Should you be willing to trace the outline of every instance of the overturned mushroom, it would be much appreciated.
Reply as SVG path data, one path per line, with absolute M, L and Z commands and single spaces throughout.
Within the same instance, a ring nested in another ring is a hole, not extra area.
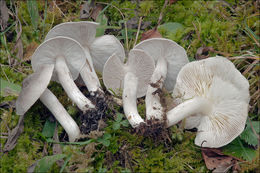
M 25 80 L 24 78 L 22 90 L 16 102 L 16 112 L 18 115 L 22 115 L 26 113 L 31 106 L 40 98 L 41 102 L 49 109 L 68 134 L 70 142 L 71 141 L 75 141 L 76 138 L 78 138 L 80 133 L 79 128 L 75 122 L 67 112 L 55 96 L 51 91 L 47 89 L 47 86 L 51 78 L 54 67 L 54 65 L 41 65 L 33 74 L 29 75 Z
M 136 104 L 136 99 L 145 95 L 151 76 L 154 70 L 154 63 L 153 59 L 149 56 L 142 50 L 130 50 L 128 60 L 126 64 L 124 64 L 117 55 L 118 54 L 113 54 L 107 61 L 104 67 L 103 74 L 103 78 L 104 84 L 108 90 L 112 93 L 119 94 L 123 89 L 123 106 L 125 114 L 129 122 L 134 128 L 139 126 L 141 122 L 145 122 L 140 116 L 137 111 Z
M 187 129 L 197 128 L 198 130 L 195 142 L 196 145 L 204 147 L 217 148 L 226 145 L 238 136 L 243 131 L 246 121 L 248 113 L 249 93 L 249 83 L 230 61 L 222 57 L 214 57 L 203 60 L 192 62 L 184 66 L 179 73 L 175 87 L 173 92 L 173 96 L 178 99 L 180 104 L 168 112 L 167 115 L 168 126 L 171 126 L 184 119 L 184 127 Z
M 90 92 L 94 92 L 93 96 L 97 91 L 102 92 L 100 83 L 93 67 L 93 65 L 98 72 L 103 72 L 103 67 L 106 61 L 113 53 L 117 53 L 122 61 L 124 57 L 124 50 L 121 44 L 114 36 L 110 35 L 106 35 L 96 38 L 95 39 L 96 32 L 96 28 L 98 25 L 98 23 L 86 21 L 81 21 L 79 22 L 68 22 L 60 24 L 51 29 L 46 36 L 45 40 L 59 36 L 64 36 L 69 37 L 74 39 L 80 43 L 84 49 L 89 64 L 85 64 L 80 72 L 82 78 L 86 86 Z
M 83 49 L 81 45 L 76 41 L 70 38 L 66 37 L 55 37 L 44 42 L 37 48 L 32 57 L 32 65 L 34 72 L 43 64 L 52 64 L 55 66 L 53 75 L 52 76 L 52 80 L 59 82 L 73 102 L 84 112 L 88 111 L 95 108 L 91 101 L 85 97 L 77 87 L 74 81 L 78 76 L 80 70 L 83 66 L 87 60 Z
M 149 39 L 141 42 L 132 49 L 139 49 L 143 50 L 154 59 L 156 63 L 156 67 L 154 72 L 151 78 L 151 82 L 148 87 L 145 100 L 146 104 L 146 120 L 154 119 L 163 120 L 164 108 L 162 104 L 160 95 L 163 84 L 167 90 L 171 91 L 174 87 L 177 75 L 180 70 L 188 61 L 187 57 L 186 52 L 183 48 L 173 41 L 168 39 L 160 38 L 152 38 L 154 39 Z

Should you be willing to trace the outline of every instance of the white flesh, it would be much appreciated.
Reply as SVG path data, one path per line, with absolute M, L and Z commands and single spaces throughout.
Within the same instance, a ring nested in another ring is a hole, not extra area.
M 133 73 L 129 72 L 125 74 L 124 80 L 123 99 L 123 107 L 126 117 L 133 128 L 139 127 L 140 123 L 144 122 L 144 121 L 139 114 L 137 110 L 137 105 L 136 101 L 137 97 L 136 92 L 137 94 L 138 79 Z
M 79 108 L 81 110 L 84 112 L 92 108 L 96 108 L 95 107 L 90 100 L 85 97 L 77 87 L 72 78 L 69 70 L 63 57 L 57 57 L 56 60 L 55 67 L 56 73 L 57 71 L 59 81 L 67 94 L 68 94 L 68 96 Z
M 167 122 L 167 127 L 169 127 L 176 124 L 180 121 L 192 115 L 203 114 L 205 115 L 210 114 L 210 113 L 212 109 L 212 105 L 207 99 L 200 97 L 195 97 L 195 98 L 188 100 L 176 106 L 176 107 L 166 113 L 168 124 Z
M 163 117 L 162 118 L 163 112 L 163 106 L 162 106 L 160 101 L 160 97 L 158 93 L 155 93 L 157 89 L 161 89 L 162 87 L 167 74 L 167 61 L 163 58 L 159 58 L 161 59 L 158 59 L 156 67 L 154 72 L 151 78 L 151 81 L 148 87 L 145 100 L 146 106 L 146 119 L 148 120 L 152 119 L 152 118 L 161 120 Z M 153 84 L 157 85 L 157 87 L 154 87 Z
M 57 120 L 65 130 L 69 137 L 69 141 L 72 142 L 76 140 L 79 136 L 80 135 L 80 131 L 78 126 L 76 123 L 67 112 L 65 109 L 56 97 L 50 90 L 46 89 L 40 97 L 41 102 L 48 108 Z

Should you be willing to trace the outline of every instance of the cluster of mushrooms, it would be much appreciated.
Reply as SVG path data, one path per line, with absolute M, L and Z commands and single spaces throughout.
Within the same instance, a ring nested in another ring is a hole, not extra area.
M 85 96 L 78 88 L 74 82 L 80 75 L 91 96 L 105 101 L 105 93 L 102 89 L 96 72 L 102 73 L 103 82 L 107 90 L 113 95 L 122 96 L 123 108 L 126 117 L 133 128 L 137 129 L 141 126 L 149 128 L 149 122 L 156 121 L 168 128 L 183 120 L 185 129 L 197 129 L 195 144 L 202 147 L 218 148 L 227 144 L 237 137 L 243 130 L 247 119 L 249 102 L 249 84 L 247 80 L 227 58 L 217 56 L 198 61 L 189 62 L 185 50 L 175 42 L 165 38 L 154 38 L 143 41 L 136 45 L 129 53 L 127 59 L 122 45 L 112 34 L 95 38 L 98 23 L 82 21 L 80 22 L 70 22 L 59 24 L 49 31 L 43 43 L 37 48 L 32 57 L 32 67 L 34 72 L 23 81 L 23 88 L 16 102 L 16 113 L 22 115 L 40 98 L 41 102 L 49 109 L 68 134 L 70 141 L 75 141 L 80 135 L 80 129 L 51 91 L 47 89 L 48 83 L 52 80 L 60 83 L 69 97 L 86 116 L 90 113 L 98 114 L 98 108 L 93 101 Z M 161 92 L 163 88 L 172 93 L 173 98 L 178 105 L 167 111 L 162 101 L 164 96 Z M 137 108 L 137 98 L 145 96 L 146 116 L 145 121 L 139 114 Z

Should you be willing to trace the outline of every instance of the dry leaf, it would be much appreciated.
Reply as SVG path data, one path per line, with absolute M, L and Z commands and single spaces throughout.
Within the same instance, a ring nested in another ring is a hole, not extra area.
M 227 172 L 237 161 L 234 157 L 228 156 L 223 154 L 221 150 L 216 148 L 201 148 L 202 150 L 202 155 L 205 162 L 206 166 L 209 170 L 215 170 L 212 172 Z M 235 169 L 239 169 L 238 167 L 234 167 Z
M 31 57 L 38 46 L 38 43 L 37 43 L 33 41 L 33 42 L 30 43 L 26 48 L 26 52 L 23 58 L 24 61 L 28 61 L 32 58 Z
M 7 26 L 8 18 L 9 20 L 8 8 L 7 8 L 5 0 L 1 0 L 0 3 L 0 21 L 1 31 L 4 31 Z
M 141 39 L 141 41 L 152 38 L 162 38 L 161 34 L 159 33 L 157 29 L 153 29 L 149 30 L 143 33 Z
M 17 142 L 18 139 L 22 132 L 23 132 L 24 128 L 24 115 L 20 115 L 20 116 L 17 126 L 10 132 L 8 132 L 8 137 L 7 142 L 6 142 L 4 147 L 3 152 L 7 152 L 10 151 L 16 146 Z
M 96 5 L 91 14 L 90 17 L 96 21 L 96 20 L 98 16 L 102 10 L 103 9 L 102 5 L 98 4 L 99 5 Z
M 53 150 L 53 155 L 60 154 L 62 154 L 62 149 L 60 144 L 56 143 L 54 143 L 52 148 Z M 54 133 L 53 139 L 55 142 L 59 142 L 59 138 L 58 133 L 57 122 L 56 125 Z M 62 167 L 63 163 L 64 165 L 64 160 L 62 159 L 57 161 L 56 160 L 57 165 L 61 167 Z
M 208 58 L 210 56 L 209 53 L 209 52 L 213 52 L 215 50 L 211 47 L 202 47 L 198 48 L 195 56 L 196 60 L 199 60 Z

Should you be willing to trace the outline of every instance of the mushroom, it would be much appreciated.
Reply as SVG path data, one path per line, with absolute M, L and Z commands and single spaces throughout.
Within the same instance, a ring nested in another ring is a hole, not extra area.
M 122 61 L 124 57 L 124 50 L 121 44 L 114 36 L 110 35 L 106 35 L 96 38 L 95 39 L 96 32 L 96 28 L 98 25 L 98 23 L 86 21 L 81 21 L 79 22 L 68 22 L 57 25 L 49 31 L 45 39 L 45 40 L 59 36 L 64 36 L 72 38 L 79 42 L 82 46 L 89 61 L 80 71 L 81 77 L 90 92 L 102 91 L 100 83 L 98 78 L 93 67 L 93 65 L 98 72 L 103 72 L 103 67 L 106 61 L 113 53 L 117 53 Z
M 131 125 L 135 128 L 139 126 L 141 122 L 145 122 L 140 116 L 137 111 L 136 103 L 136 99 L 145 95 L 151 76 L 154 70 L 154 63 L 153 59 L 149 56 L 142 50 L 130 50 L 128 60 L 125 65 L 115 53 L 109 58 L 104 66 L 103 73 L 103 80 L 104 84 L 108 90 L 113 94 L 119 95 L 123 89 L 123 106 L 126 117 Z
M 54 64 L 54 72 L 51 79 L 60 83 L 71 100 L 84 112 L 95 108 L 91 101 L 85 97 L 77 87 L 73 80 L 78 77 L 79 73 L 86 61 L 90 61 L 86 57 L 83 49 L 81 45 L 76 41 L 67 37 L 63 37 L 59 36 L 61 37 L 56 37 L 48 40 L 44 42 L 37 48 L 32 57 L 32 67 L 35 72 L 42 64 L 50 64 L 48 65 Z
M 180 70 L 185 64 L 189 62 L 187 57 L 186 52 L 183 47 L 182 47 L 173 41 L 168 39 L 160 38 L 153 38 L 141 42 L 132 49 L 139 49 L 143 50 L 154 59 L 156 63 L 156 67 L 154 72 L 151 78 L 151 81 L 148 87 L 145 100 L 146 104 L 146 119 L 148 120 L 153 119 L 157 119 L 162 120 L 163 118 L 162 116 L 164 112 L 163 106 L 160 101 L 160 91 L 162 88 L 163 84 L 168 91 L 171 91 L 174 87 L 177 75 Z
M 71 141 L 75 141 L 75 139 L 79 137 L 80 133 L 80 132 L 79 128 L 75 122 L 67 112 L 55 96 L 51 91 L 47 89 L 47 86 L 51 78 L 54 67 L 55 66 L 51 64 L 49 65 L 43 65 L 38 68 L 34 73 L 30 75 L 25 79 L 24 78 L 22 89 L 16 102 L 16 113 L 19 115 L 24 115 L 35 102 L 40 98 L 41 102 L 49 109 L 68 134 L 70 142 Z
M 177 99 L 180 104 L 168 112 L 167 113 L 167 122 L 169 127 L 185 119 L 184 126 L 187 129 L 197 128 L 198 130 L 195 140 L 196 145 L 204 147 L 216 148 L 221 147 L 227 144 L 237 137 L 243 130 L 245 125 L 248 113 L 248 108 L 250 96 L 249 95 L 249 84 L 247 80 L 235 67 L 232 62 L 223 57 L 213 57 L 189 63 L 182 68 L 178 75 L 176 84 L 172 94 Z

